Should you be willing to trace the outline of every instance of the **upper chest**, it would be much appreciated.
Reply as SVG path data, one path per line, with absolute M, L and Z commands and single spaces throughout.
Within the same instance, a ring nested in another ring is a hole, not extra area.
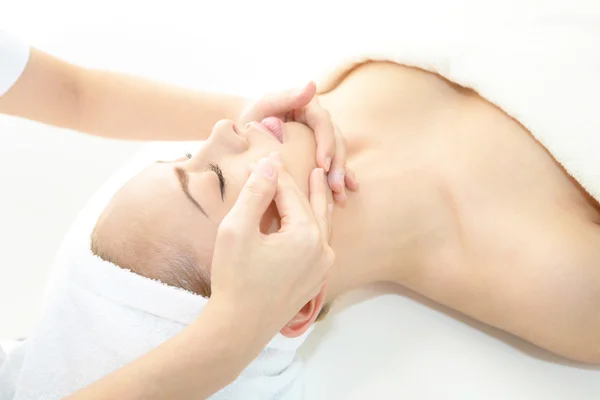
M 358 67 L 331 93 L 322 100 L 348 139 L 349 154 L 358 171 L 368 171 L 361 183 L 364 190 L 370 192 L 365 197 L 365 208 L 370 208 L 371 219 L 386 236 L 394 226 L 393 221 L 410 219 L 411 215 L 424 215 L 414 211 L 416 206 L 435 210 L 443 201 L 450 204 L 475 247 L 481 245 L 480 238 L 494 238 L 494 243 L 509 242 L 523 234 L 542 236 L 561 228 L 555 221 L 567 219 L 584 227 L 600 219 L 599 207 L 524 127 L 474 93 L 459 88 L 431 74 L 386 63 L 374 63 Z M 418 198 L 419 205 L 409 201 L 408 197 Z M 407 215 L 402 208 L 411 210 Z M 440 183 L 444 192 L 440 195 Z

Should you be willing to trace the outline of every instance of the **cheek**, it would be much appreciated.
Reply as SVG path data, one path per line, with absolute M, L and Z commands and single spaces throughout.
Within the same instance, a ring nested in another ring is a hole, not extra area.
M 202 232 L 197 233 L 198 242 L 202 244 L 197 248 L 197 258 L 200 262 L 201 268 L 205 269 L 209 274 L 212 264 L 212 260 L 217 231 L 220 223 L 225 216 L 232 208 L 239 195 L 239 190 L 237 190 L 234 196 L 229 196 L 224 205 L 222 214 L 218 219 L 213 218 L 214 225 L 202 230 Z M 276 232 L 280 229 L 281 223 L 281 218 L 277 210 L 275 203 L 273 202 L 262 217 L 259 228 L 261 233 L 268 234 Z
M 236 202 L 242 189 L 246 182 L 248 178 L 250 171 L 249 166 L 248 168 L 241 170 L 234 174 L 227 174 L 227 181 L 226 192 L 224 200 L 222 217 L 224 217 L 232 208 Z
M 278 212 L 274 202 L 273 202 L 262 217 L 260 225 L 260 232 L 264 234 L 268 234 L 276 232 L 280 229 L 281 223 L 281 218 Z
M 298 126 L 294 125 L 295 130 L 290 129 L 290 140 L 284 144 L 281 150 L 281 155 L 287 168 L 302 191 L 306 194 L 308 193 L 309 179 L 310 174 L 316 166 L 316 145 L 313 133 L 306 128 L 298 129 Z
M 309 178 L 312 171 L 316 166 L 316 162 L 314 153 L 310 154 L 291 151 L 282 152 L 282 157 L 287 169 L 302 192 L 307 195 L 309 186 Z
M 219 223 L 232 208 L 239 197 L 240 192 L 247 181 L 252 169 L 251 162 L 247 164 L 242 163 L 235 165 L 229 165 L 229 171 L 237 171 L 234 173 L 229 173 L 227 177 L 227 186 L 225 199 L 223 207 L 223 211 L 220 217 Z M 280 217 L 274 202 L 273 202 L 267 210 L 261 220 L 260 229 L 261 233 L 270 233 L 278 231 L 280 226 Z
M 223 212 L 222 216 L 229 212 L 237 200 L 243 187 L 247 181 L 249 176 L 252 171 L 252 167 L 255 163 L 257 161 L 246 157 L 240 157 L 233 159 L 223 160 L 220 165 L 223 170 L 226 181 L 226 185 Z

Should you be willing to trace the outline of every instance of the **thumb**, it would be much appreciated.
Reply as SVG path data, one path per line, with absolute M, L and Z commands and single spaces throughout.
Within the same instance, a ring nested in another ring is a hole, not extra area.
M 265 96 L 260 102 L 260 109 L 264 116 L 269 116 L 283 114 L 287 113 L 295 109 L 300 109 L 309 104 L 316 94 L 316 85 L 312 80 L 303 87 L 272 94 Z
M 273 160 L 267 158 L 263 158 L 259 160 L 242 189 L 237 200 L 228 215 L 241 229 L 246 230 L 256 229 L 258 232 L 261 219 L 273 201 L 277 188 L 277 170 Z

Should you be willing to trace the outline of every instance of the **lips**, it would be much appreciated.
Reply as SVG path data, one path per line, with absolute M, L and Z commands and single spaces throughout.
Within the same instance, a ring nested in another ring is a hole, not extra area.
M 283 144 L 284 138 L 284 127 L 283 122 L 281 119 L 274 117 L 269 117 L 262 120 L 261 123 L 264 127 L 266 127 L 269 132 Z

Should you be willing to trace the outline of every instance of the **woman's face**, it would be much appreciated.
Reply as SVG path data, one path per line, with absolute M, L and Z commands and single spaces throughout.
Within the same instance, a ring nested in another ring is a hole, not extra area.
M 279 152 L 286 167 L 302 191 L 308 195 L 308 179 L 311 172 L 316 166 L 315 157 L 316 146 L 313 132 L 306 126 L 296 123 L 284 123 L 274 118 L 260 123 L 254 122 L 238 128 L 232 121 L 222 120 L 215 125 L 209 138 L 200 151 L 183 161 L 179 161 L 170 167 L 176 168 L 175 175 L 181 183 L 181 177 L 184 172 L 188 179 L 189 195 L 198 203 L 196 207 L 211 221 L 220 221 L 233 205 L 246 181 L 254 163 L 273 152 Z
M 313 131 L 304 125 L 295 122 L 285 123 L 275 119 L 269 119 L 259 123 L 251 123 L 241 127 L 228 120 L 219 121 L 214 127 L 209 138 L 196 154 L 187 154 L 174 161 L 160 161 L 146 168 L 121 188 L 113 198 L 98 221 L 98 226 L 104 224 L 104 234 L 115 240 L 120 237 L 128 243 L 138 235 L 144 235 L 144 242 L 156 240 L 192 248 L 200 265 L 210 265 L 217 228 L 223 218 L 232 207 L 248 177 L 254 163 L 273 152 L 279 152 L 286 167 L 302 191 L 308 195 L 308 182 L 310 173 L 316 166 L 316 145 Z M 277 215 L 272 206 L 263 219 L 263 227 L 276 225 Z

